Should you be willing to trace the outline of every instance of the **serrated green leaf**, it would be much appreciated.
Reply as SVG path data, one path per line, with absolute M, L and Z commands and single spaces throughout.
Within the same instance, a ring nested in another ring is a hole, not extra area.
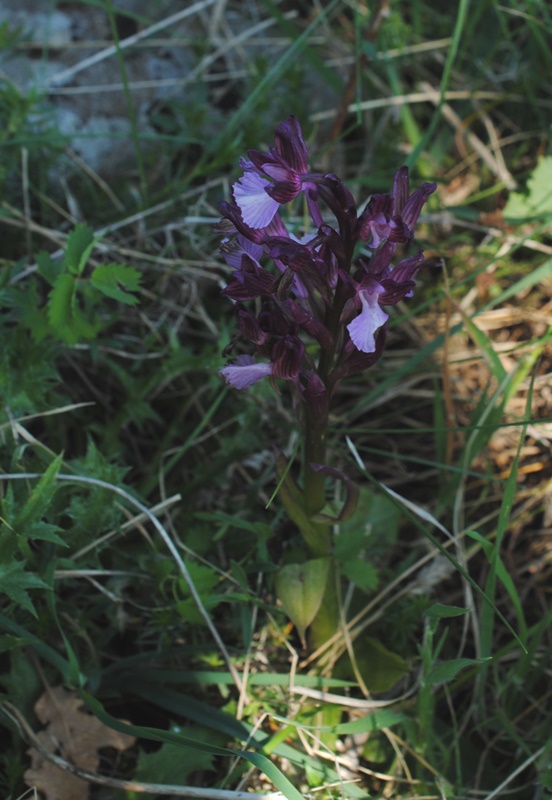
M 14 561 L 10 564 L 0 564 L 0 593 L 5 594 L 15 603 L 30 612 L 33 616 L 38 617 L 35 608 L 30 598 L 27 593 L 27 589 L 40 588 L 49 589 L 48 585 L 35 575 L 25 571 L 25 562 L 21 561 Z
M 141 273 L 136 269 L 124 265 L 114 264 L 100 265 L 93 270 L 91 277 L 91 282 L 93 286 L 105 295 L 111 298 L 129 305 L 133 305 L 139 302 L 139 298 L 131 293 L 139 289 L 141 278 Z
M 65 258 L 67 267 L 70 273 L 74 275 L 80 275 L 83 271 L 92 250 L 97 240 L 94 239 L 93 230 L 85 223 L 79 223 L 72 232 L 68 235 L 65 250 Z
M 206 566 L 190 561 L 187 566 L 190 577 L 206 609 L 212 609 L 224 599 L 224 595 L 213 593 L 219 582 L 219 576 L 214 570 Z M 179 589 L 186 599 L 178 600 L 174 605 L 176 611 L 182 618 L 191 623 L 205 625 L 205 620 L 199 611 L 195 600 L 191 597 L 188 585 L 184 578 L 178 578 Z
M 174 605 L 175 610 L 181 618 L 195 625 L 205 625 L 206 621 L 200 612 L 195 601 L 191 597 L 185 600 L 177 601 Z M 203 605 L 206 610 L 211 610 L 224 599 L 222 595 L 214 595 L 207 597 L 202 597 L 202 601 Z
M 527 182 L 527 194 L 511 192 L 503 212 L 503 217 L 510 219 L 526 219 L 542 217 L 548 215 L 552 215 L 552 156 L 541 157 Z
M 77 305 L 77 280 L 71 275 L 66 273 L 58 276 L 49 295 L 47 312 L 49 321 L 54 333 L 63 341 L 68 344 L 75 344 L 82 338 L 93 338 L 98 331 L 98 326 L 87 321 L 83 313 Z
M 55 480 L 62 464 L 62 454 L 54 459 L 32 490 L 30 495 L 19 512 L 14 519 L 13 526 L 20 535 L 27 535 L 26 531 L 33 526 L 34 523 L 39 522 L 50 504 L 53 496 L 59 485 Z
M 61 274 L 56 280 L 52 290 L 49 295 L 48 308 L 48 318 L 51 325 L 55 332 L 66 332 L 62 338 L 67 337 L 71 332 L 71 322 L 73 314 L 73 300 L 77 284 L 73 276 L 66 274 Z M 79 338 L 73 335 L 68 337 L 76 342 Z
M 70 546 L 56 533 L 63 530 L 58 526 L 42 521 L 38 521 L 29 526 L 25 532 L 26 538 L 37 540 L 49 541 L 54 544 L 64 547 Z
M 43 278 L 52 286 L 64 267 L 64 259 L 53 260 L 50 254 L 44 251 L 40 251 L 36 256 L 36 260 L 39 274 Z
M 215 570 L 192 561 L 188 561 L 186 564 L 190 577 L 197 591 L 201 596 L 210 594 L 219 582 L 219 577 Z M 186 596 L 190 594 L 188 585 L 184 578 L 179 578 L 179 587 L 182 593 Z
M 8 299 L 8 305 L 12 305 L 17 309 L 22 325 L 29 329 L 35 342 L 40 342 L 51 332 L 46 313 L 45 308 L 43 308 L 43 299 L 38 290 L 38 282 L 32 279 L 26 282 L 24 287 L 15 286 L 10 288 Z
M 372 591 L 378 586 L 378 572 L 374 565 L 367 561 L 360 555 L 355 558 L 341 563 L 341 571 L 343 575 L 360 589 L 364 591 Z

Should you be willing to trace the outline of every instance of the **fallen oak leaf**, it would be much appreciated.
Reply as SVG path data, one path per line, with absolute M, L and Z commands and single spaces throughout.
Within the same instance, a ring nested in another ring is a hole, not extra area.
M 201 800 L 285 800 L 285 795 L 279 791 L 264 793 L 256 793 L 246 790 L 240 791 L 190 786 L 180 786 L 118 779 L 87 772 L 45 749 L 38 736 L 32 729 L 20 711 L 8 701 L 2 701 L 0 705 L 0 710 L 5 714 L 17 725 L 24 736 L 44 758 L 57 766 L 61 770 L 70 774 L 79 776 L 84 780 L 93 784 L 122 790 L 127 792 L 140 793 L 148 792 L 152 794 L 194 798 Z
M 95 717 L 83 710 L 84 705 L 80 696 L 60 686 L 46 691 L 35 704 L 34 710 L 37 717 L 47 727 L 36 736 L 42 748 L 50 753 L 59 755 L 82 770 L 94 774 L 99 766 L 99 750 L 108 747 L 124 750 L 132 746 L 136 741 L 135 737 L 117 732 L 107 727 Z M 24 780 L 28 786 L 35 787 L 43 793 L 48 800 L 88 800 L 88 783 L 80 778 L 62 771 L 35 748 L 28 751 L 31 758 L 31 768 L 24 773 Z

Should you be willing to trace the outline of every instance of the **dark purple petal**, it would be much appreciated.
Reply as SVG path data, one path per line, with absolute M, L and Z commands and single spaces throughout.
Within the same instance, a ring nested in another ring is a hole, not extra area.
M 263 168 L 263 173 L 274 180 L 276 182 L 283 182 L 294 179 L 295 173 L 288 168 L 277 163 L 276 164 L 266 163 Z M 300 180 L 298 177 L 297 179 L 300 185 Z
M 359 351 L 351 340 L 347 341 L 344 347 L 343 356 L 332 377 L 332 384 L 334 385 L 344 378 L 353 375 L 361 373 L 375 364 L 383 354 L 387 331 L 387 323 L 379 329 L 376 335 L 376 348 L 374 352 L 368 354 Z
M 389 271 L 390 264 L 396 249 L 395 244 L 389 241 L 385 241 L 371 257 L 369 260 L 363 257 L 359 258 L 358 262 L 364 271 L 365 275 L 371 278 L 379 279 Z
M 404 223 L 410 231 L 412 235 L 420 213 L 423 206 L 431 194 L 436 191 L 437 183 L 425 183 L 411 195 L 407 201 L 400 216 L 401 216 Z
M 285 269 L 276 280 L 274 284 L 274 289 L 276 296 L 279 301 L 283 301 L 287 299 L 296 281 L 294 273 L 290 269 Z
M 357 215 L 356 204 L 353 196 L 340 179 L 332 174 L 327 174 L 317 181 L 317 186 L 320 197 L 331 210 L 339 224 L 341 233 L 350 228 L 357 222 Z
M 250 159 L 248 163 L 261 172 L 263 171 L 266 164 L 276 164 L 274 157 L 270 154 L 266 152 L 257 150 L 248 150 L 248 158 Z
M 318 341 L 321 346 L 325 348 L 331 348 L 333 345 L 333 338 L 328 330 L 321 321 L 303 307 L 297 303 L 289 301 L 288 308 L 292 315 L 296 324 L 307 333 Z
M 266 240 L 267 252 L 272 259 L 280 261 L 284 266 L 289 267 L 295 271 L 300 271 L 309 267 L 324 270 L 325 264 L 315 251 L 308 245 L 302 244 L 290 238 L 275 237 L 271 237 Z
M 415 278 L 420 269 L 427 266 L 434 267 L 442 267 L 442 260 L 424 260 L 422 250 L 415 255 L 403 260 L 392 269 L 385 278 L 381 279 L 381 284 L 385 291 L 380 294 L 380 303 L 384 305 L 395 304 L 404 298 L 412 296 L 415 285 Z
M 236 308 L 237 321 L 238 326 L 243 337 L 254 344 L 260 346 L 266 343 L 268 336 L 262 329 L 256 317 L 241 305 Z
M 294 336 L 285 336 L 276 342 L 272 350 L 271 356 L 273 364 L 272 374 L 285 380 L 292 380 L 296 378 L 299 372 L 305 349 L 304 345 L 298 337 Z
M 283 337 L 291 333 L 295 334 L 297 329 L 287 307 L 287 302 L 276 302 L 272 299 L 264 299 L 261 310 L 258 316 L 259 323 L 262 329 L 273 336 Z
M 384 280 L 381 283 L 386 290 L 379 295 L 379 302 L 383 305 L 393 305 L 404 299 L 406 297 L 412 296 L 415 285 L 415 281 L 408 281 L 398 284 L 393 283 L 390 279 Z
M 302 188 L 302 184 L 300 178 L 294 175 L 290 175 L 288 180 L 282 180 L 272 184 L 268 184 L 266 188 L 267 194 L 274 200 L 280 204 L 288 203 L 298 196 Z
M 223 289 L 223 293 L 235 300 L 243 301 L 248 300 L 253 300 L 261 296 L 273 293 L 274 277 L 271 273 L 259 266 L 257 262 L 245 253 L 242 256 L 240 269 L 233 273 L 234 280 Z
M 371 196 L 369 201 L 364 211 L 361 216 L 361 218 L 367 215 L 367 217 L 374 217 L 381 214 L 388 218 L 392 217 L 394 213 L 393 208 L 393 197 L 389 194 L 376 194 Z
M 290 115 L 286 121 L 281 123 L 277 128 L 275 134 L 275 151 L 288 166 L 296 172 L 300 174 L 304 174 L 308 172 L 308 152 L 303 139 L 301 127 L 295 116 Z
M 276 214 L 270 224 L 265 228 L 262 242 L 265 243 L 270 237 L 279 236 L 285 238 L 290 236 L 285 225 L 279 214 Z
M 237 231 L 250 241 L 259 244 L 263 242 L 265 234 L 261 229 L 255 230 L 249 227 L 243 220 L 239 207 L 226 201 L 222 201 L 219 205 L 224 218 L 232 223 L 234 227 L 234 232 Z
M 414 280 L 415 276 L 423 265 L 424 259 L 423 252 L 419 251 L 418 253 L 400 261 L 392 270 L 387 277 L 395 283 L 401 283 Z
M 258 263 L 264 251 L 260 245 L 249 241 L 243 234 L 239 234 L 233 239 L 223 241 L 221 245 L 220 250 L 227 264 L 236 270 L 241 268 L 242 257 L 245 253 Z
M 409 172 L 407 167 L 403 165 L 397 172 L 394 177 L 392 194 L 393 200 L 393 209 L 392 213 L 395 215 L 400 215 L 407 202 L 409 194 Z
M 228 365 L 220 370 L 220 373 L 224 378 L 228 384 L 238 389 L 246 389 L 258 381 L 272 373 L 273 369 L 273 365 L 269 363 L 262 363 L 256 362 L 252 356 L 246 355 L 242 355 L 237 357 L 234 363 Z

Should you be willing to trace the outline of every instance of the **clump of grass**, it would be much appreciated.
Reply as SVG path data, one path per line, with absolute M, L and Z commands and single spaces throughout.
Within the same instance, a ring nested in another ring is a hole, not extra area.
M 167 39 L 194 40 L 196 64 L 191 95 L 164 99 L 162 124 L 145 132 L 135 125 L 133 157 L 115 174 L 99 174 L 71 155 L 39 86 L 27 92 L 7 83 L 0 92 L 3 255 L 0 291 L 3 356 L 0 366 L 2 456 L 0 552 L 0 699 L 14 705 L 32 726 L 32 706 L 48 685 L 83 687 L 93 712 L 113 726 L 124 716 L 141 738 L 132 754 L 102 772 L 147 782 L 272 791 L 276 785 L 289 799 L 316 789 L 319 797 L 450 797 L 547 796 L 551 787 L 549 702 L 550 618 L 547 599 L 550 465 L 550 208 L 507 215 L 514 194 L 530 205 L 540 157 L 549 155 L 549 88 L 541 66 L 551 63 L 546 41 L 552 22 L 546 3 L 476 4 L 395 3 L 386 17 L 386 4 L 353 5 L 336 0 L 323 5 L 199 3 L 191 28 L 159 28 Z M 296 443 L 294 420 L 282 399 L 259 385 L 246 402 L 224 389 L 217 375 L 231 328 L 231 314 L 219 292 L 227 277 L 212 230 L 240 153 L 269 144 L 276 123 L 295 112 L 327 168 L 345 175 L 360 199 L 387 186 L 391 175 L 407 159 L 422 180 L 437 180 L 440 194 L 423 219 L 420 237 L 427 252 L 446 257 L 446 278 L 428 278 L 417 303 L 397 310 L 384 363 L 344 388 L 332 416 L 331 458 L 359 481 L 367 521 L 340 541 L 344 595 L 340 632 L 322 653 L 306 653 L 274 599 L 273 572 L 295 549 L 297 532 L 268 503 L 275 486 L 270 443 L 291 454 Z M 7 798 L 23 794 L 28 749 L 13 718 L 1 712 L 2 787 Z M 65 313 L 93 325 L 68 340 L 50 314 L 56 282 L 65 273 Z M 92 284 L 113 263 L 141 273 L 133 287 L 116 280 L 111 296 Z M 68 257 L 76 226 L 85 223 L 92 232 L 82 271 L 71 272 Z M 185 744 L 199 758 L 178 773 L 173 748 Z M 341 126 L 332 126 L 346 85 L 355 87 Z M 339 656 L 346 651 L 356 660 L 357 676 L 340 674 Z M 3 37 L 3 55 L 26 52 L 27 41 Z M 139 18 L 141 30 L 167 20 L 156 7 Z M 143 49 L 162 47 L 155 32 L 141 41 Z M 380 662 L 390 685 L 365 666 Z M 137 89 L 127 77 L 128 97 L 138 103 Z M 121 37 L 120 64 L 131 57 Z M 114 81 L 125 82 L 114 59 Z M 129 288 L 139 303 L 123 302 Z

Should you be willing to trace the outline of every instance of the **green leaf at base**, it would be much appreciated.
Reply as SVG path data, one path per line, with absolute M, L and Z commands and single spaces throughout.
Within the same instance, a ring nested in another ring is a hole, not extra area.
M 111 298 L 128 305 L 133 305 L 139 302 L 138 298 L 131 292 L 138 291 L 141 278 L 140 272 L 133 268 L 117 264 L 110 264 L 106 265 L 100 265 L 95 268 L 91 276 L 91 282 L 93 286 L 105 295 Z

